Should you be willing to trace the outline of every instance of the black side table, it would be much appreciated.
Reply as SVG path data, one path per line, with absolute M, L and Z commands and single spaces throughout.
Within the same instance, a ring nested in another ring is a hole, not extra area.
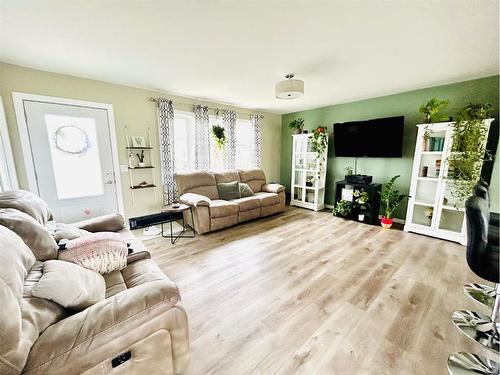
M 191 234 L 186 234 L 186 227 L 184 217 L 184 211 L 191 210 L 191 216 L 192 214 L 191 207 L 185 204 L 179 203 L 175 204 L 171 204 L 163 207 L 161 212 L 169 214 L 168 220 L 161 223 L 161 234 L 163 238 L 170 238 L 171 244 L 175 244 L 179 238 L 195 238 L 195 232 L 193 228 Z M 173 233 L 173 222 L 180 220 L 182 217 L 182 230 L 179 234 L 175 235 Z M 168 222 L 170 225 L 170 234 L 164 235 L 164 224 Z

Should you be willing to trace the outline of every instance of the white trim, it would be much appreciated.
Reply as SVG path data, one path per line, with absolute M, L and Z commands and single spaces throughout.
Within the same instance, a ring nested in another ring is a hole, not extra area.
M 118 212 L 124 216 L 124 207 L 121 182 L 121 177 L 119 163 L 113 105 L 109 104 L 78 100 L 17 92 L 12 92 L 13 99 L 23 154 L 24 164 L 27 173 L 29 190 L 34 193 L 39 194 L 30 143 L 26 115 L 24 105 L 24 101 L 32 101 L 43 102 L 53 104 L 59 104 L 86 107 L 106 110 L 109 127 L 109 131 L 113 161 L 113 168 L 117 198 Z
M 8 184 L 9 189 L 18 189 L 18 183 L 12 149 L 10 141 L 8 127 L 2 98 L 0 95 L 0 142 L 1 144 L 0 151 L 3 151 L 4 156 L 7 175 L 8 179 L 9 179 Z

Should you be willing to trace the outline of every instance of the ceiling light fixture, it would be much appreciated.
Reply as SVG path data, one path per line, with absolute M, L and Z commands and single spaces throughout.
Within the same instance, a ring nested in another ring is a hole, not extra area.
M 281 81 L 276 84 L 276 98 L 281 99 L 293 99 L 298 98 L 304 95 L 304 81 L 298 79 L 294 79 L 294 73 L 290 73 L 285 76 L 286 80 Z

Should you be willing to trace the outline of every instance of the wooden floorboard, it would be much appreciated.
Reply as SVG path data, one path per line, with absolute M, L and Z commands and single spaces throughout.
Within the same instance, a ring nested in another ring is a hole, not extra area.
M 467 308 L 487 313 L 481 306 L 468 299 L 463 293 L 463 284 L 474 281 L 483 282 L 468 269 L 465 260 L 465 248 L 457 244 L 398 230 L 387 230 L 334 217 L 328 212 L 316 212 L 288 207 L 285 213 L 189 239 L 182 239 L 175 245 L 162 238 L 150 239 L 146 244 L 163 271 L 178 284 L 189 319 L 192 355 L 187 374 L 447 374 L 446 361 L 449 354 L 458 351 L 471 351 L 494 358 L 458 332 L 449 320 L 453 310 Z

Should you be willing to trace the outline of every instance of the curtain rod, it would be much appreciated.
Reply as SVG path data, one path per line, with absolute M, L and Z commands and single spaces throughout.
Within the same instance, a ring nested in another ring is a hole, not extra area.
M 190 103 L 179 101 L 172 101 L 179 104 L 189 105 L 194 107 L 198 105 Z M 206 106 L 207 108 L 215 113 L 217 113 L 217 111 L 223 111 L 223 110 L 218 108 Z M 254 113 L 248 113 L 236 112 L 235 110 L 236 114 L 244 116 L 249 116 L 253 114 Z M 158 102 L 159 100 L 159 98 L 154 97 L 150 97 L 149 100 L 154 102 Z M 260 114 L 257 114 L 261 117 L 259 118 L 264 118 L 264 116 Z M 252 111 L 250 110 L 249 110 L 250 112 Z

